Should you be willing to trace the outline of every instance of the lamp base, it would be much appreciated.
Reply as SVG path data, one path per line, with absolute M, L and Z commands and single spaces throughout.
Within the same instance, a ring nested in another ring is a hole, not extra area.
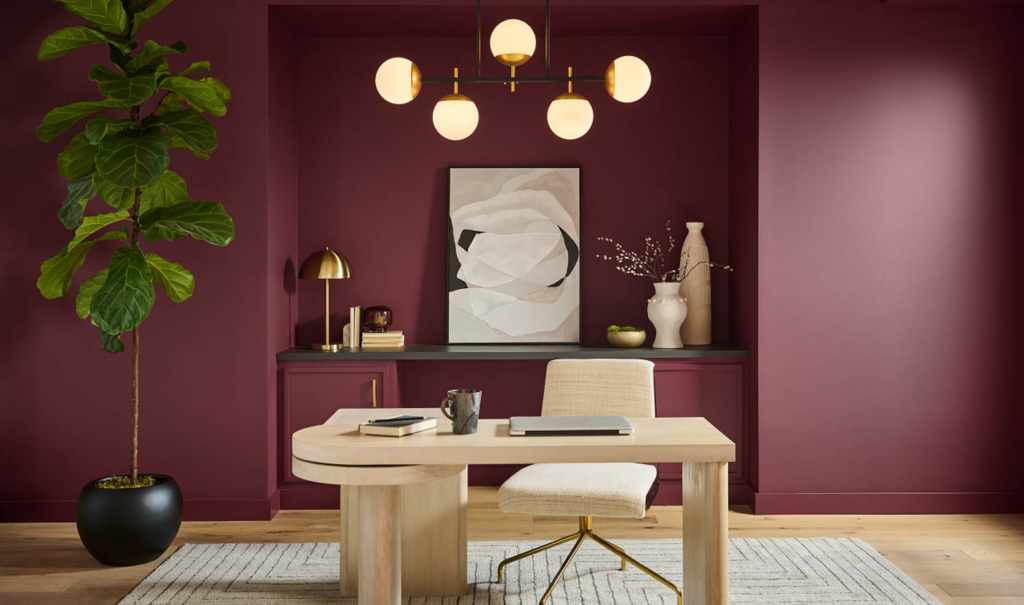
M 341 343 L 330 343 L 328 344 L 316 343 L 309 345 L 311 349 L 316 350 L 334 352 L 338 352 L 343 348 Z

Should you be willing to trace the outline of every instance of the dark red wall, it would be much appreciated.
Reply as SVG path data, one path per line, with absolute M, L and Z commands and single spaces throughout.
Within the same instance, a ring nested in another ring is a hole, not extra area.
M 564 75 L 570 65 L 576 74 L 601 75 L 613 58 L 632 53 L 646 61 L 655 75 L 650 93 L 638 103 L 622 104 L 611 99 L 601 84 L 577 84 L 574 90 L 589 98 L 595 113 L 595 124 L 585 138 L 564 142 L 551 132 L 545 119 L 549 102 L 566 88 L 557 84 L 523 84 L 513 94 L 502 84 L 463 85 L 459 90 L 475 101 L 481 116 L 478 130 L 463 142 L 450 142 L 436 133 L 430 119 L 435 102 L 452 91 L 450 85 L 427 84 L 414 102 L 398 106 L 386 103 L 372 84 L 378 65 L 394 55 L 413 58 L 424 74 L 449 75 L 454 66 L 465 76 L 476 68 L 473 38 L 316 38 L 300 40 L 299 90 L 299 249 L 301 258 L 327 245 L 346 255 L 353 267 L 353 279 L 333 284 L 334 339 L 339 340 L 349 306 L 384 304 L 393 307 L 396 321 L 392 329 L 404 329 L 408 343 L 445 343 L 448 166 L 581 166 L 581 261 L 584 342 L 602 343 L 608 324 L 647 326 L 646 301 L 653 293 L 652 280 L 624 275 L 595 255 L 612 253 L 614 248 L 595 239 L 608 236 L 630 248 L 642 250 L 645 236 L 665 237 L 665 220 L 671 220 L 677 247 L 667 258 L 676 266 L 686 221 L 705 221 L 705 236 L 717 260 L 729 263 L 729 189 L 728 166 L 729 102 L 729 38 L 711 36 L 679 38 L 555 38 L 551 72 Z M 320 281 L 299 282 L 299 343 L 322 342 L 323 295 Z M 728 341 L 728 275 L 715 274 L 713 298 L 716 341 Z M 544 75 L 543 54 L 516 71 L 523 76 Z M 487 56 L 484 75 L 500 75 L 507 70 Z
M 802 6 L 777 6 L 761 10 L 759 242 L 759 511 L 904 512 L 1023 507 L 1024 468 L 1019 448 L 1021 395 L 1018 387 L 1020 335 L 1012 330 L 1023 301 L 1013 290 L 1021 277 L 1019 224 L 1011 220 L 1023 200 L 1014 180 L 1021 169 L 1019 118 L 1024 62 L 1019 41 L 1024 24 L 1020 8 L 904 7 L 862 2 L 834 2 Z
M 657 203 L 706 204 L 756 198 L 756 248 L 756 311 L 733 308 L 731 330 L 757 343 L 758 511 L 979 510 L 1020 506 L 1024 464 L 1013 446 L 1020 441 L 1021 249 L 1013 238 L 1021 223 L 1021 120 L 1021 8 L 887 6 L 870 0 L 770 0 L 758 8 L 757 184 L 750 184 L 749 160 L 738 162 L 745 182 L 721 181 L 722 166 L 680 164 L 681 183 L 659 184 L 653 201 L 631 197 L 632 184 L 653 182 L 640 144 L 629 154 L 608 146 L 640 140 L 616 130 L 672 115 L 665 128 L 702 132 L 687 111 L 711 89 L 681 90 L 661 114 L 615 104 L 595 90 L 595 131 L 575 144 L 547 138 L 542 111 L 549 93 L 475 92 L 484 122 L 468 148 L 437 141 L 430 124 L 428 95 L 409 106 L 381 108 L 378 123 L 325 106 L 323 130 L 334 131 L 336 147 L 372 131 L 390 134 L 363 154 L 379 165 L 433 166 L 406 189 L 360 178 L 306 187 L 309 165 L 334 174 L 348 169 L 301 144 L 302 112 L 318 106 L 269 85 L 269 73 L 296 72 L 301 83 L 307 56 L 270 59 L 267 4 L 261 0 L 177 1 L 146 29 L 160 42 L 188 41 L 191 59 L 208 58 L 235 94 L 228 116 L 217 121 L 222 146 L 208 164 L 176 153 L 173 168 L 188 179 L 193 198 L 221 200 L 235 218 L 238 237 L 224 250 L 186 239 L 158 250 L 196 273 L 194 299 L 177 306 L 162 297 L 142 331 L 142 469 L 175 474 L 185 490 L 189 518 L 260 518 L 272 508 L 276 403 L 273 353 L 291 338 L 286 330 L 301 298 L 303 323 L 315 322 L 321 293 L 315 285 L 291 283 L 287 265 L 329 238 L 343 250 L 345 228 L 373 229 L 375 212 L 394 226 L 392 240 L 415 242 L 414 255 L 394 257 L 383 240 L 379 253 L 392 260 L 391 271 L 374 272 L 372 258 L 353 258 L 359 280 L 336 288 L 339 314 L 359 287 L 359 302 L 393 304 L 402 324 L 422 341 L 443 340 L 443 167 L 450 164 L 525 162 L 526 135 L 536 136 L 533 163 L 582 163 L 586 180 L 610 153 L 631 169 L 605 191 L 583 183 L 585 204 L 604 194 L 611 218 L 584 209 L 585 237 L 598 236 L 600 223 L 641 233 L 658 224 L 626 221 Z M 45 302 L 34 288 L 39 264 L 69 239 L 54 215 L 65 192 L 53 166 L 66 138 L 48 146 L 37 141 L 33 130 L 50 107 L 99 97 L 84 73 L 106 54 L 98 47 L 38 66 L 33 55 L 42 37 L 76 22 L 56 3 L 34 2 L 9 6 L 7 20 L 20 25 L 5 36 L 6 81 L 22 83 L 31 93 L 0 98 L 6 202 L 0 206 L 0 285 L 3 290 L 0 365 L 0 519 L 72 519 L 75 496 L 86 480 L 127 468 L 129 359 L 100 352 L 94 330 L 74 315 L 72 298 Z M 589 262 L 583 304 L 605 310 L 585 312 L 587 340 L 627 312 L 643 315 L 640 282 L 601 281 L 601 266 Z M 364 61 L 320 65 L 334 86 L 351 73 L 348 103 L 375 97 L 370 76 L 387 49 L 415 49 L 416 40 L 394 40 L 352 51 Z M 740 255 L 752 227 L 729 221 L 726 232 L 710 238 Z M 289 199 L 322 198 L 324 229 L 290 210 Z M 652 57 L 656 92 L 664 74 L 707 68 L 714 55 L 698 66 Z M 734 150 L 714 140 L 707 156 L 737 167 Z M 453 58 L 416 54 L 430 72 L 450 68 Z M 687 141 L 659 147 L 699 163 Z M 614 2 L 565 0 L 565 5 L 608 5 Z M 286 145 L 299 148 L 297 166 L 290 163 Z M 364 204 L 349 211 L 355 185 Z M 73 284 L 100 267 L 94 258 Z M 312 44 L 348 43 L 297 41 L 295 53 Z M 278 30 L 274 48 L 292 43 Z M 410 293 L 422 306 L 397 304 Z M 492 109 L 505 104 L 515 109 L 502 117 Z M 636 40 L 652 49 L 667 41 Z M 736 274 L 733 288 L 751 288 Z M 292 105 L 301 115 L 289 128 Z
M 193 199 L 221 201 L 234 219 L 237 238 L 223 250 L 186 237 L 173 245 L 163 241 L 149 249 L 192 270 L 196 280 L 195 296 L 177 305 L 160 293 L 154 310 L 141 329 L 141 470 L 174 474 L 186 494 L 188 518 L 256 518 L 270 514 L 269 497 L 275 487 L 267 470 L 276 455 L 268 446 L 269 383 L 267 255 L 267 119 L 266 8 L 254 2 L 202 2 L 183 0 L 172 4 L 144 30 L 146 35 L 166 44 L 185 39 L 191 49 L 187 59 L 174 60 L 183 69 L 189 60 L 210 59 L 216 75 L 231 87 L 235 96 L 226 117 L 215 120 L 221 145 L 209 162 L 193 159 L 187 152 L 172 151 L 172 168 L 187 180 Z M 1 142 L 6 200 L 0 207 L 0 287 L 5 321 L 0 322 L 0 459 L 9 477 L 0 486 L 0 519 L 72 519 L 78 490 L 91 479 L 128 470 L 130 408 L 130 350 L 116 357 L 100 350 L 96 329 L 74 315 L 74 295 L 81 280 L 104 266 L 98 245 L 72 282 L 71 297 L 45 301 L 34 287 L 40 263 L 60 250 L 71 237 L 55 218 L 66 187 L 55 171 L 56 157 L 77 128 L 50 144 L 39 143 L 33 131 L 50 108 L 101 96 L 86 76 L 91 63 L 106 62 L 107 51 L 98 45 L 51 62 L 36 64 L 35 53 L 42 38 L 59 28 L 81 24 L 56 2 L 30 2 L 5 6 L 5 19 L 18 24 L 3 41 L 8 68 L 5 82 L 26 92 L 0 97 L 0 110 L 6 135 Z M 95 201 L 88 212 L 102 211 L 103 203 Z

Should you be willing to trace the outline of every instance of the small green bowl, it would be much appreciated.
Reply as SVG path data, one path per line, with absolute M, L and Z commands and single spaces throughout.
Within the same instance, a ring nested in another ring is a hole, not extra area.
M 615 347 L 622 348 L 634 348 L 642 346 L 646 340 L 646 331 L 642 331 L 628 332 L 624 331 L 614 332 L 607 332 L 607 337 L 610 344 Z

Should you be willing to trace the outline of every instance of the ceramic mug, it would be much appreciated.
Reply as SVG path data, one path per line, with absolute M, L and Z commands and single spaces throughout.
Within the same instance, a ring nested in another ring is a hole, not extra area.
M 452 421 L 452 433 L 461 435 L 470 434 L 475 434 L 477 430 L 482 391 L 474 389 L 450 389 L 441 404 L 441 412 Z

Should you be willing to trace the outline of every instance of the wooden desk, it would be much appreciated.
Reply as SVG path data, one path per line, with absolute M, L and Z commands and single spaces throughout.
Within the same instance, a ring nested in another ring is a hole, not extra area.
M 462 496 L 437 498 L 447 510 L 438 510 L 432 523 L 462 528 L 459 543 L 451 552 L 432 552 L 433 561 L 458 560 L 461 548 L 461 582 L 460 588 L 465 593 L 465 465 L 564 462 L 683 462 L 683 592 L 685 605 L 726 605 L 728 600 L 727 569 L 727 463 L 735 459 L 735 445 L 703 418 L 630 419 L 637 431 L 632 436 L 509 437 L 507 420 L 481 420 L 475 435 L 454 435 L 443 416 L 437 430 L 398 439 L 361 436 L 357 424 L 370 418 L 394 415 L 394 409 L 340 409 L 323 425 L 306 428 L 292 435 L 293 474 L 314 482 L 358 487 L 358 559 L 358 595 L 360 605 L 399 605 L 402 595 L 402 561 L 416 553 L 402 553 L 402 528 L 409 521 L 402 508 L 403 485 L 434 485 L 435 493 L 442 482 L 448 482 L 447 492 L 460 492 Z M 346 551 L 346 527 L 355 525 L 344 518 L 344 509 L 351 496 L 342 490 L 342 589 L 345 593 L 346 562 L 355 551 Z M 406 408 L 403 413 L 438 417 L 437 409 Z M 435 549 L 428 542 L 414 548 Z

